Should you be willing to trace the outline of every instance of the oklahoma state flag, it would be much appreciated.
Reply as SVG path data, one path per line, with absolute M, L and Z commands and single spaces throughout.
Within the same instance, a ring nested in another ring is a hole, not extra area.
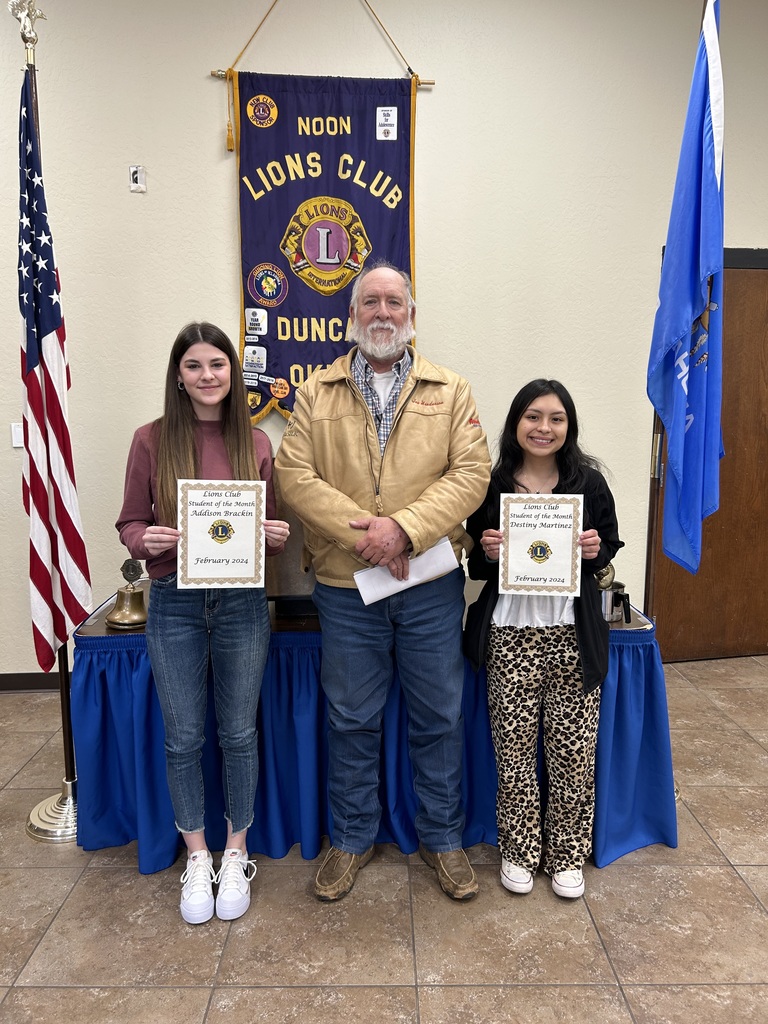
M 310 374 L 348 351 L 347 329 L 351 285 L 367 261 L 386 260 L 413 274 L 413 137 L 415 125 L 416 80 L 357 79 L 241 73 L 234 74 L 242 264 L 241 357 L 254 423 L 275 407 L 288 419 L 293 407 L 295 390 Z

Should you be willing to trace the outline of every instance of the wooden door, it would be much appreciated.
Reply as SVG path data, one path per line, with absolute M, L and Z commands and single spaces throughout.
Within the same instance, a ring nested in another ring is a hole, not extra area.
M 664 483 L 656 490 L 658 528 L 650 531 L 646 588 L 646 613 L 656 620 L 657 636 L 664 662 L 768 654 L 768 253 L 764 251 L 725 250 L 737 255 L 730 261 L 750 265 L 749 269 L 727 266 L 724 274 L 723 379 L 722 426 L 725 456 L 720 463 L 720 509 L 704 521 L 701 565 L 696 575 L 689 574 L 664 555 L 661 546 Z

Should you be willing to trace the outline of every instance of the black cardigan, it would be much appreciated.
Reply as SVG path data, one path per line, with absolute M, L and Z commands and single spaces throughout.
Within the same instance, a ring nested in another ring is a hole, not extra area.
M 577 639 L 582 665 L 584 691 L 589 692 L 601 684 L 608 670 L 609 626 L 602 613 L 600 593 L 593 575 L 607 565 L 624 543 L 619 539 L 614 500 L 606 481 L 600 472 L 589 468 L 584 489 L 584 530 L 596 529 L 602 542 L 596 559 L 581 561 L 581 596 L 574 599 L 574 616 Z M 498 596 L 499 563 L 487 560 L 480 544 L 480 538 L 485 529 L 498 529 L 500 520 L 500 491 L 492 478 L 484 503 L 467 521 L 467 531 L 475 543 L 468 559 L 469 578 L 487 581 L 477 601 L 469 608 L 464 634 L 464 652 L 477 671 L 484 662 L 491 620 Z M 566 493 L 558 481 L 553 493 Z

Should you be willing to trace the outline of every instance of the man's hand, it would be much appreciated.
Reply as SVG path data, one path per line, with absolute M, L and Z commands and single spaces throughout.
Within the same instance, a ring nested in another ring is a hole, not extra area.
M 349 525 L 354 529 L 366 531 L 364 536 L 359 540 L 355 546 L 356 553 L 373 565 L 388 565 L 391 561 L 404 552 L 409 543 L 408 534 L 390 517 L 371 517 L 350 521 Z
M 402 553 L 389 561 L 387 567 L 391 575 L 394 579 L 404 581 L 409 579 L 409 572 L 410 560 L 406 554 Z

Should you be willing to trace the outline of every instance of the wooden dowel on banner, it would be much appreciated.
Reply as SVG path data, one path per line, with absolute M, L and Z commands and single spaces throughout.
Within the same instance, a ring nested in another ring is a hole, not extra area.
M 416 79 L 417 88 L 436 85 L 436 81 L 423 79 L 419 76 L 408 66 L 407 70 L 411 76 Z M 223 69 L 211 69 L 210 76 L 222 80 L 226 80 L 227 76 L 227 71 Z

